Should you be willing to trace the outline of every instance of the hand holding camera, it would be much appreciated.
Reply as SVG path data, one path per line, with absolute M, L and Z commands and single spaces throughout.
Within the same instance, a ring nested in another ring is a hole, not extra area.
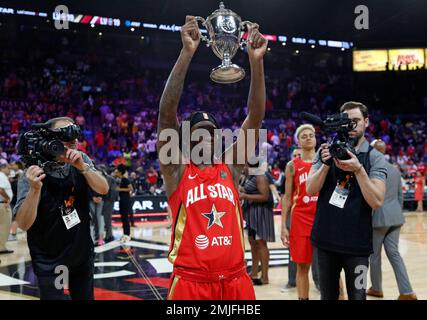
M 332 157 L 329 150 L 329 145 L 326 143 L 325 143 L 320 146 L 320 154 L 321 162 L 326 165 L 329 166 L 331 166 L 332 162 Z
M 46 176 L 46 175 L 41 167 L 34 165 L 29 167 L 26 173 L 26 178 L 27 178 L 30 185 L 30 189 L 37 190 L 35 191 L 40 191 L 43 185 L 42 181 Z
M 85 168 L 85 163 L 83 160 L 81 152 L 77 150 L 71 149 L 66 148 L 65 154 L 61 155 L 56 158 L 56 160 L 62 162 L 67 163 L 73 166 L 80 171 L 83 171 Z
M 347 172 L 354 172 L 356 173 L 363 167 L 356 156 L 351 152 L 347 150 L 348 156 L 349 154 L 350 159 L 346 160 L 344 160 L 334 159 L 336 166 L 340 169 Z

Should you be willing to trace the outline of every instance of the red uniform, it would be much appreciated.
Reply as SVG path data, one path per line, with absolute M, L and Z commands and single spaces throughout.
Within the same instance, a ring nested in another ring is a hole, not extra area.
M 234 185 L 232 176 L 226 165 L 222 163 L 201 169 L 191 163 L 186 166 L 179 185 L 168 201 L 169 206 L 172 212 L 173 226 L 170 249 L 168 259 L 174 266 L 169 289 L 168 299 L 207 299 L 211 300 L 230 299 L 255 299 L 253 285 L 246 271 L 244 256 L 244 245 L 243 220 L 238 193 Z
M 315 215 L 318 196 L 309 196 L 306 192 L 306 182 L 312 163 L 307 163 L 299 158 L 292 159 L 294 166 L 294 179 L 293 184 L 294 188 L 293 199 L 293 205 L 291 211 L 290 244 L 290 252 L 292 260 L 296 263 L 304 263 L 308 264 L 312 262 L 313 248 L 311 242 L 310 237 Z
M 423 200 L 423 196 L 424 192 L 423 187 L 423 183 L 424 177 L 416 177 L 414 182 L 415 184 L 414 199 L 415 201 L 419 201 Z

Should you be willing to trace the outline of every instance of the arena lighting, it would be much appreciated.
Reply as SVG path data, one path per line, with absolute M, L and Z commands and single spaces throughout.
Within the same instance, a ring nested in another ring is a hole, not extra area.
M 338 41 L 328 40 L 327 45 L 327 46 L 331 47 L 335 47 L 339 48 L 343 46 L 343 45 L 342 41 Z
M 99 32 L 98 35 L 101 36 L 102 36 L 102 32 Z
M 297 37 L 292 37 L 291 41 L 294 43 L 302 44 L 306 44 L 307 40 L 305 38 Z
M 282 42 L 282 46 L 286 46 L 286 42 Z
M 270 53 L 271 49 L 269 46 L 267 49 Z
M 295 53 L 298 54 L 299 54 L 299 50 L 296 50 Z
M 123 25 L 126 27 L 130 27 L 132 32 L 136 28 L 144 28 L 175 32 L 180 32 L 181 26 L 173 24 L 163 24 L 134 21 L 128 20 L 130 19 L 123 20 L 116 18 L 104 17 L 91 15 L 75 14 L 68 13 L 67 16 L 68 21 L 74 23 L 89 24 L 93 27 L 97 25 L 116 27 Z M 309 39 L 302 37 L 292 37 L 291 39 L 292 43 L 313 45 L 318 44 L 324 46 L 349 49 L 354 46 L 353 42 L 329 40 L 321 40 Z M 38 12 L 4 7 L 0 7 L 0 14 L 17 15 L 26 15 L 33 16 L 46 17 L 49 15 L 44 12 Z M 288 41 L 288 37 L 283 35 L 276 36 L 278 35 L 265 34 L 266 38 L 270 41 L 276 42 L 277 41 L 284 43 Z M 53 12 L 52 15 L 53 20 L 62 20 L 63 14 Z M 199 30 L 206 35 L 207 31 L 208 30 L 203 29 Z
M 131 27 L 133 28 L 129 29 L 133 32 L 135 31 L 135 28 Z
M 94 28 L 96 26 L 93 24 L 91 24 L 91 27 Z
M 311 45 L 311 48 L 314 49 L 315 47 L 315 45 Z
M 262 35 L 269 41 L 271 41 L 276 42 L 278 38 L 276 35 L 264 34 Z M 244 33 L 242 37 L 243 39 L 247 39 L 248 37 L 248 33 L 246 33 L 248 32 Z
M 144 40 L 144 36 L 141 36 L 141 40 Z

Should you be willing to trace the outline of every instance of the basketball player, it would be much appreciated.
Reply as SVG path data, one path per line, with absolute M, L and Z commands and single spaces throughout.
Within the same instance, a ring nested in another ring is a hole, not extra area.
M 242 216 L 237 188 L 239 175 L 245 164 L 237 165 L 237 154 L 245 154 L 245 160 L 249 159 L 252 154 L 246 154 L 245 144 L 237 143 L 227 149 L 223 155 L 223 160 L 232 155 L 234 163 L 227 165 L 223 162 L 204 161 L 199 165 L 195 165 L 192 157 L 189 164 L 172 164 L 162 163 L 162 149 L 168 142 L 161 139 L 162 130 L 173 129 L 178 132 L 177 110 L 182 91 L 187 70 L 200 42 L 200 32 L 194 16 L 187 16 L 185 25 L 181 28 L 181 36 L 183 47 L 174 67 L 168 79 L 161 98 L 158 125 L 159 140 L 157 144 L 160 160 L 160 168 L 164 178 L 168 202 L 172 212 L 173 224 L 170 249 L 168 259 L 174 266 L 167 299 L 187 299 L 255 299 L 253 285 L 246 271 L 244 260 L 244 246 Z M 263 57 L 267 48 L 267 40 L 259 33 L 257 24 L 251 24 L 248 28 L 249 39 L 248 52 L 251 69 L 251 83 L 248 100 L 248 114 L 242 125 L 237 142 L 245 138 L 248 129 L 260 129 L 265 111 L 265 85 L 263 65 Z M 190 143 L 191 150 L 200 144 L 212 150 L 214 141 L 213 131 L 220 128 L 212 114 L 205 112 L 193 112 L 189 119 L 191 133 L 202 128 L 210 132 L 210 137 L 194 144 Z M 170 154 L 181 159 L 181 150 L 176 146 Z
M 304 124 L 297 128 L 296 133 L 299 144 L 301 147 L 301 157 L 295 157 L 288 164 L 286 168 L 286 175 L 285 194 L 283 198 L 282 215 L 282 225 L 281 238 L 283 243 L 286 247 L 290 246 L 290 253 L 292 261 L 297 264 L 297 273 L 296 282 L 299 300 L 308 300 L 309 296 L 309 279 L 308 275 L 313 255 L 313 247 L 310 240 L 310 236 L 315 214 L 317 201 L 317 195 L 311 197 L 306 194 L 305 187 L 307 176 L 311 168 L 315 154 L 316 140 L 314 127 L 308 124 Z M 290 234 L 286 226 L 290 212 L 292 214 Z

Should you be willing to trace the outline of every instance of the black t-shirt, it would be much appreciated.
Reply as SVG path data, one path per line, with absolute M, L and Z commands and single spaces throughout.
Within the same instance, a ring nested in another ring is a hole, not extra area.
M 75 169 L 71 167 L 68 174 L 65 178 L 57 178 L 47 175 L 44 180 L 37 212 L 37 216 L 34 223 L 27 232 L 27 238 L 35 274 L 39 276 L 46 275 L 52 275 L 57 265 L 64 265 L 68 267 L 70 271 L 80 266 L 93 258 L 94 253 L 92 240 L 90 234 L 90 220 L 89 211 L 90 189 L 86 182 L 85 178 Z M 68 230 L 63 220 L 61 208 L 63 206 L 76 210 L 81 222 Z M 23 192 L 28 191 L 28 181 L 24 176 L 19 180 L 18 191 Z M 20 206 L 22 201 L 17 201 Z M 20 207 L 18 206 L 15 211 Z
M 364 198 L 360 188 L 354 175 L 347 173 L 349 178 L 349 194 L 343 209 L 337 207 L 329 203 L 331 197 L 339 180 L 344 176 L 344 172 L 339 169 L 332 163 L 322 188 L 319 194 L 316 213 L 311 235 L 311 239 L 314 245 L 321 249 L 343 254 L 358 256 L 369 256 L 372 252 L 372 209 L 368 204 Z M 364 167 L 367 173 L 369 174 L 371 166 L 369 159 L 369 154 L 373 148 L 369 146 L 369 152 L 360 152 L 357 156 L 360 162 Z
M 124 192 L 125 191 L 121 191 L 119 192 L 120 202 L 129 202 L 130 200 L 130 194 L 128 191 Z M 131 184 L 128 178 L 124 177 L 122 177 L 120 181 L 120 188 L 126 188 Z

